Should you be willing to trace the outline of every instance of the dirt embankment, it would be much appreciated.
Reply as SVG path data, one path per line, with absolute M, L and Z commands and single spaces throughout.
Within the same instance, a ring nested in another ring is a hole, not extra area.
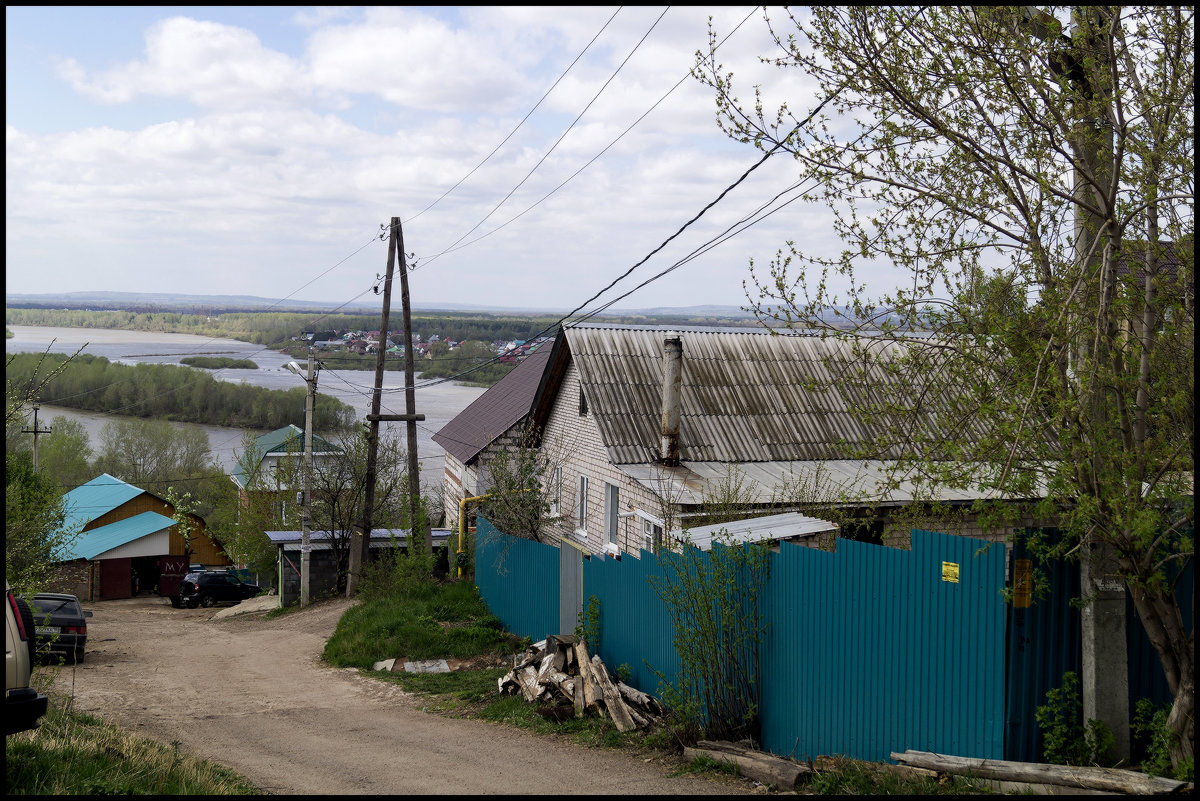
M 675 764 L 658 757 L 646 761 L 615 750 L 589 749 L 553 738 L 539 737 L 496 724 L 446 718 L 423 712 L 419 700 L 393 685 L 362 677 L 353 669 L 334 669 L 319 661 L 320 652 L 348 603 L 342 599 L 268 621 L 261 614 L 221 615 L 222 610 L 174 609 L 161 597 L 85 604 L 90 610 L 88 654 L 83 664 L 61 668 L 53 693 L 62 697 L 73 693 L 77 709 L 95 713 L 116 725 L 232 767 L 268 793 L 287 793 L 558 794 L 727 794 L 748 791 L 746 783 L 721 776 L 667 776 Z

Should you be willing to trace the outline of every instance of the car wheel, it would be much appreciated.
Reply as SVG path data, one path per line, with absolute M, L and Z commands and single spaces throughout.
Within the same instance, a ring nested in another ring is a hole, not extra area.
M 182 599 L 178 596 L 170 596 L 170 600 L 171 604 L 174 608 L 182 608 L 183 604 Z
M 186 607 L 192 609 L 196 608 L 199 604 L 199 601 L 195 599 L 191 599 L 185 602 Z
M 74 660 L 76 664 L 84 662 L 85 653 L 83 648 L 78 648 L 74 653 Z
M 203 607 L 207 608 L 211 608 L 216 604 L 216 600 L 211 596 L 206 595 L 201 598 L 200 603 Z

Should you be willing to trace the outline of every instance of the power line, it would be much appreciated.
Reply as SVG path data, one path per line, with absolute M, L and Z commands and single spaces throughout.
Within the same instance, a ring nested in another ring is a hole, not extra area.
M 422 261 L 421 267 L 426 267 L 433 261 L 441 256 L 469 247 L 496 233 L 534 209 L 555 194 L 605 154 L 648 116 L 684 83 L 693 75 L 690 70 L 648 109 L 637 118 L 615 138 L 567 178 L 535 202 L 497 227 L 461 245 L 452 246 L 433 256 Z M 714 47 L 714 51 L 718 49 L 743 26 L 755 12 L 755 8 Z
M 447 248 L 437 254 L 439 256 L 453 248 L 478 228 L 493 214 L 523 185 L 554 151 L 612 82 L 630 59 L 634 55 L 670 8 L 668 6 L 659 16 L 612 74 L 605 82 L 571 124 L 563 132 L 550 148 L 518 183 L 481 219 Z
M 405 225 L 431 209 L 468 179 L 506 144 L 553 91 L 596 41 L 621 10 L 621 6 L 618 8 L 583 49 L 560 75 L 550 87 L 526 114 L 512 131 L 482 160 L 457 182 L 421 211 L 404 221 Z

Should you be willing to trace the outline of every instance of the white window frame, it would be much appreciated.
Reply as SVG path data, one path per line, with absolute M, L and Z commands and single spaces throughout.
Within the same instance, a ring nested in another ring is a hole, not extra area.
M 578 485 L 578 493 L 576 503 L 576 531 L 586 536 L 587 530 L 588 501 L 587 497 L 589 482 L 588 476 L 580 473 Z
M 640 509 L 634 509 L 634 514 L 641 520 L 642 549 L 653 553 L 653 529 L 658 528 L 660 535 L 660 541 L 665 538 L 665 527 L 662 519 L 652 515 Z
M 561 515 L 562 474 L 562 466 L 557 466 L 552 470 L 550 478 L 549 497 L 549 509 L 551 517 L 557 517 Z
M 605 531 L 605 542 L 613 544 L 620 548 L 620 491 L 617 485 L 605 482 L 605 493 L 604 497 L 605 507 L 605 517 L 604 521 Z

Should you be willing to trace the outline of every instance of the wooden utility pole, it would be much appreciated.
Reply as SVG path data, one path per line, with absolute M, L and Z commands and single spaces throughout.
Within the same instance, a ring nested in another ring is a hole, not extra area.
M 409 423 L 408 448 L 411 529 L 415 539 L 419 498 L 419 475 L 417 469 L 416 422 L 424 419 L 424 415 L 415 414 L 415 393 L 413 373 L 410 309 L 401 223 L 399 216 L 391 219 L 386 273 L 384 282 L 379 347 L 377 353 L 375 382 L 372 397 L 371 411 L 368 417 L 366 480 L 363 517 L 354 533 L 349 556 L 349 574 L 347 580 L 347 597 L 354 597 L 361 569 L 368 559 L 375 496 L 379 422 L 405 420 Z M 391 290 L 397 254 L 401 265 L 402 301 L 406 342 L 405 347 L 406 415 L 384 415 L 380 414 L 391 298 Z M 425 541 L 428 549 L 432 550 L 431 535 L 426 525 Z
M 32 405 L 33 411 L 33 429 L 22 429 L 22 433 L 33 433 L 33 439 L 32 462 L 35 472 L 39 467 L 38 446 L 38 438 L 40 434 L 47 434 L 51 433 L 51 428 L 41 429 L 38 424 L 38 418 L 39 404 L 35 403 Z

